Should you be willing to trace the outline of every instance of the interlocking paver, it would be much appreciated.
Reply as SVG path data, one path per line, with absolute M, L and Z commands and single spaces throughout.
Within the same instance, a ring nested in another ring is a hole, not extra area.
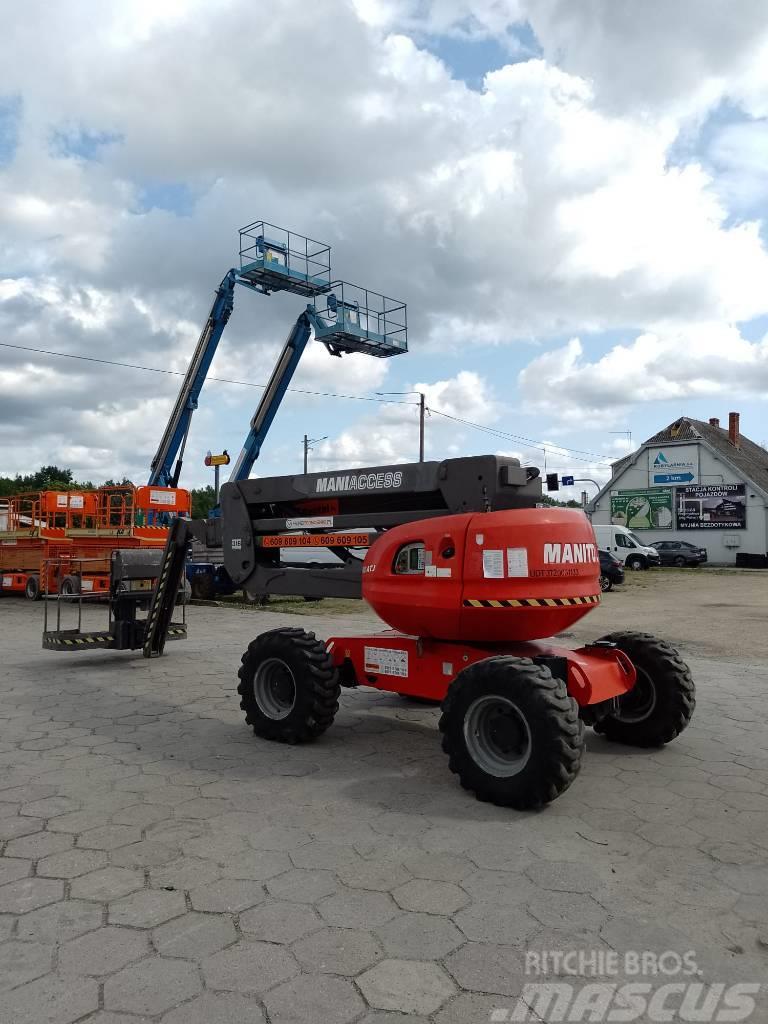
M 5 856 L 0 859 L 0 887 L 6 884 L 26 877 L 31 874 L 32 865 L 32 861 L 20 858 L 9 856 Z
M 324 923 L 314 908 L 308 905 L 272 900 L 240 914 L 239 921 L 241 930 L 249 935 L 266 941 L 287 944 L 292 943 L 309 933 L 323 927 Z
M 38 876 L 68 879 L 75 878 L 96 870 L 106 865 L 108 856 L 102 851 L 73 849 L 60 853 L 54 854 L 43 859 L 37 865 Z
M 137 1014 L 155 1015 L 163 1012 L 196 995 L 201 987 L 197 967 L 185 961 L 156 957 L 147 959 L 133 966 L 125 968 L 108 979 L 104 986 L 104 1006 L 108 1009 Z
M 353 977 L 382 957 L 383 950 L 371 933 L 363 930 L 330 928 L 326 928 L 315 932 L 292 945 L 292 952 L 302 966 L 310 971 L 343 975 Z
M 399 914 L 399 909 L 389 894 L 364 890 L 343 890 L 320 901 L 317 906 L 318 910 L 327 923 L 340 927 L 374 927 L 378 924 L 382 924 Z
M 392 891 L 393 897 L 402 909 L 449 916 L 470 902 L 468 894 L 456 884 L 428 879 L 414 879 Z
M 450 920 L 432 915 L 411 912 L 402 914 L 374 929 L 389 956 L 404 958 L 441 960 L 465 941 L 465 936 Z
M 59 970 L 63 973 L 94 976 L 110 974 L 147 955 L 150 949 L 147 937 L 139 932 L 128 929 L 108 926 L 99 928 L 64 944 L 59 953 Z
M 116 825 L 103 826 L 85 831 L 78 839 L 77 847 L 82 848 L 107 851 L 140 841 L 141 837 L 141 829 L 135 826 L 114 824 Z
M 449 956 L 445 962 L 445 966 L 460 987 L 467 990 L 513 996 L 519 994 L 525 979 L 525 954 L 518 948 L 507 946 L 470 942 Z
M 74 837 L 65 833 L 55 833 L 40 831 L 8 842 L 5 851 L 6 857 L 24 857 L 36 860 L 43 858 L 49 855 L 59 853 L 71 848 L 74 842 Z
M 304 974 L 274 989 L 265 996 L 264 1001 L 272 1024 L 348 1024 L 356 1019 L 365 1009 L 365 1004 L 351 982 L 343 978 L 330 975 Z
M 269 879 L 266 883 L 267 890 L 274 898 L 303 903 L 313 903 L 335 892 L 340 887 L 333 872 L 318 869 L 312 870 L 294 869 Z
M 97 1009 L 99 1004 L 98 985 L 93 979 L 82 979 L 74 986 L 71 977 L 50 974 L 44 977 L 15 989 L 5 995 L 0 1003 L 0 1024 L 71 1024 Z
M 152 928 L 184 913 L 187 907 L 183 893 L 152 889 L 143 889 L 109 904 L 109 923 L 138 928 Z
M 100 905 L 69 899 L 25 914 L 18 919 L 17 936 L 20 940 L 52 943 L 63 942 L 100 927 L 103 921 L 103 911 Z
M 207 986 L 213 989 L 259 994 L 290 978 L 298 972 L 298 964 L 289 951 L 283 947 L 258 941 L 243 941 L 207 958 L 201 964 Z
M 439 965 L 430 962 L 389 959 L 381 962 L 362 974 L 356 981 L 369 1004 L 376 1008 L 416 1014 L 431 1014 L 438 1010 L 456 991 L 452 980 Z
M 203 994 L 180 1007 L 165 1014 L 161 1020 L 163 1024 L 263 1024 L 264 1017 L 258 1002 L 236 993 L 220 993 L 204 992 Z
M 104 901 L 115 899 L 144 887 L 144 874 L 135 870 L 109 867 L 86 874 L 72 881 L 70 888 L 71 895 L 76 898 Z
M 54 946 L 35 942 L 12 941 L 0 942 L 0 994 L 46 974 L 52 969 Z
M 202 914 L 190 912 L 166 923 L 155 929 L 152 934 L 153 942 L 159 953 L 166 956 L 196 959 L 208 956 L 235 942 L 237 938 L 237 933 L 231 919 L 225 915 Z
M 223 879 L 194 890 L 190 893 L 190 898 L 193 908 L 199 911 L 213 912 L 236 913 L 247 909 L 265 900 L 266 896 L 262 885 L 258 881 L 229 879 Z
M 39 878 L 25 878 L 0 887 L 0 913 L 4 912 L 18 914 L 23 914 L 40 907 L 54 903 L 63 898 L 64 892 L 64 883 L 59 880 Z

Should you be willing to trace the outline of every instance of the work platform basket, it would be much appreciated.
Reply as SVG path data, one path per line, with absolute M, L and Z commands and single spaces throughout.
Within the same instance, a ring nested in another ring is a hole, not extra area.
M 315 301 L 313 323 L 316 340 L 343 351 L 360 352 L 379 357 L 393 356 L 407 351 L 407 312 L 405 303 L 362 287 L 345 282 L 337 281 L 330 286 L 330 290 Z
M 302 235 L 263 221 L 257 221 L 240 229 L 240 278 L 268 294 L 273 291 L 286 291 L 308 297 L 315 297 L 328 289 L 331 279 L 330 246 Z

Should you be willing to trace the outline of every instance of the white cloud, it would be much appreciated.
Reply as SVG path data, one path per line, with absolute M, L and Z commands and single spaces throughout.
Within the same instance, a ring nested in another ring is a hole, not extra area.
M 519 374 L 519 384 L 529 410 L 548 409 L 560 420 L 574 424 L 585 419 L 613 424 L 620 411 L 635 403 L 726 395 L 763 395 L 768 387 L 768 337 L 757 343 L 744 339 L 736 327 L 715 323 L 703 323 L 686 328 L 643 334 L 626 344 L 616 345 L 598 359 L 590 360 L 579 338 L 573 338 L 564 346 L 546 352 L 532 360 Z

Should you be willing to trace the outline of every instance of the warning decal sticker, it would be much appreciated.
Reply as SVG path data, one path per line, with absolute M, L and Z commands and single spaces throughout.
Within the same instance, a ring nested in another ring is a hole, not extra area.
M 364 651 L 364 669 L 366 673 L 395 676 L 404 678 L 408 676 L 408 651 L 365 646 Z

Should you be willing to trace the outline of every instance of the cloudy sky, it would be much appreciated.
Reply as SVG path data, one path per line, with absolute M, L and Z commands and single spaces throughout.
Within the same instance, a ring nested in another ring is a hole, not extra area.
M 276 0 L 267 7 L 249 0 L 58 0 L 27 0 L 4 27 L 0 83 L 0 473 L 24 472 L 53 461 L 95 480 L 125 474 L 144 480 L 180 381 L 176 376 L 24 351 L 29 348 L 184 371 L 220 278 L 238 259 L 238 227 L 260 217 L 332 243 L 335 273 L 408 302 L 410 354 L 389 360 L 331 356 L 313 342 L 294 387 L 338 397 L 290 394 L 257 464 L 260 474 L 299 471 L 302 435 L 327 436 L 312 455 L 314 468 L 408 460 L 417 456 L 416 408 L 370 401 L 378 392 L 425 391 L 433 413 L 427 423 L 427 457 L 499 450 L 565 472 L 604 479 L 608 461 L 669 422 L 683 412 L 703 419 L 740 409 L 745 434 L 768 440 L 768 255 L 765 225 L 768 196 L 768 14 L 764 0 L 322 0 Z M 265 381 L 303 299 L 240 290 L 212 375 L 257 384 Z M 183 478 L 190 487 L 210 480 L 202 461 L 206 449 L 238 451 L 260 391 L 249 386 L 208 382 L 194 421 Z

